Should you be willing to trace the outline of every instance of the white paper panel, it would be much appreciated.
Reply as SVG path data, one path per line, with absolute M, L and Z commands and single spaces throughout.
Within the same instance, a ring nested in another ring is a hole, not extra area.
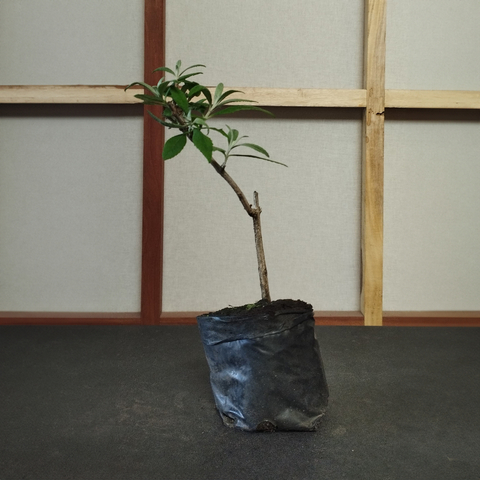
M 476 0 L 464 0 L 456 2 L 445 0 L 388 0 L 387 11 L 387 48 L 386 71 L 386 87 L 392 89 L 411 89 L 480 90 L 480 37 L 479 33 L 480 17 L 480 2 Z
M 87 0 L 76 1 L 54 0 L 3 0 L 0 5 L 0 84 L 46 85 L 77 84 L 126 84 L 143 77 L 143 20 L 144 4 L 143 0 L 121 0 L 109 1 Z
M 385 217 L 384 310 L 480 310 L 480 214 L 480 112 L 413 112 L 389 112 L 386 123 L 385 162 Z
M 174 65 L 179 58 L 187 65 L 202 63 L 209 67 L 201 82 L 207 85 L 222 83 L 238 86 L 308 88 L 362 88 L 363 68 L 363 34 L 364 0 L 295 0 L 276 0 L 272 2 L 261 2 L 253 0 L 234 2 L 207 0 L 194 2 L 186 0 L 167 0 L 167 64 Z
M 277 111 L 276 119 L 231 118 L 224 121 L 250 137 L 250 141 L 265 146 L 273 158 L 288 164 L 288 168 L 252 159 L 230 159 L 227 169 L 250 199 L 254 190 L 258 190 L 262 209 L 262 224 L 272 298 L 300 298 L 313 304 L 316 310 L 358 310 L 360 281 L 360 192 L 361 112 L 346 110 L 323 110 L 293 109 Z M 182 154 L 166 162 L 164 273 L 164 311 L 191 311 L 214 310 L 225 306 L 254 302 L 260 298 L 252 224 L 235 194 L 192 145 L 188 145 Z
M 0 120 L 0 311 L 140 311 L 141 209 L 142 171 L 142 107 L 131 107 L 13 106 L 4 108 Z

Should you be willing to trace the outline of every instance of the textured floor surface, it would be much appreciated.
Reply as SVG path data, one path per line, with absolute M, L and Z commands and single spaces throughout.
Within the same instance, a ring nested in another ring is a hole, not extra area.
M 214 407 L 209 385 L 207 367 L 196 327 L 105 327 L 0 327 L 0 480 L 138 479 L 193 480 L 316 479 L 449 480 L 480 479 L 480 328 L 434 328 L 316 327 L 330 390 L 330 405 L 318 431 L 314 433 L 249 434 L 224 428 Z

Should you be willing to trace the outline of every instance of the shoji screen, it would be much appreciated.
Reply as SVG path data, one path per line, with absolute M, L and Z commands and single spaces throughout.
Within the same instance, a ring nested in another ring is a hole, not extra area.
M 384 310 L 480 310 L 480 112 L 476 110 L 409 110 L 405 111 L 387 111 L 385 137 L 385 225 Z M 478 31 L 480 16 L 480 3 L 472 1 L 455 4 L 443 1 L 420 2 L 412 0 L 388 0 L 386 89 L 435 90 L 480 90 L 480 38 Z
M 230 160 L 228 171 L 253 201 L 253 191 L 258 190 L 262 209 L 263 234 L 273 298 L 303 298 L 311 302 L 317 310 L 358 310 L 360 286 L 361 112 L 357 110 L 277 108 L 275 120 L 261 116 L 222 119 L 217 123 L 234 125 L 253 142 L 265 146 L 274 159 L 287 164 L 288 168 L 249 159 Z M 293 9 L 291 2 L 284 0 L 270 4 L 249 0 L 233 4 L 219 1 L 190 2 L 184 1 L 167 2 L 166 59 L 171 66 L 180 58 L 185 64 L 204 63 L 208 68 L 200 80 L 210 86 L 220 82 L 238 87 L 316 88 L 362 88 L 363 1 L 326 1 L 300 0 Z M 229 304 L 248 303 L 260 298 L 251 220 L 245 213 L 235 195 L 192 146 L 180 159 L 167 162 L 165 169 L 165 224 L 163 305 L 165 311 L 217 309 Z
M 67 104 L 63 105 L 2 105 L 0 112 L 0 309 L 4 311 L 71 312 L 139 312 L 140 306 L 141 210 L 142 180 L 142 110 L 140 106 Z M 0 85 L 122 84 L 143 76 L 143 2 L 139 0 L 65 2 L 60 0 L 4 2 L 0 8 Z

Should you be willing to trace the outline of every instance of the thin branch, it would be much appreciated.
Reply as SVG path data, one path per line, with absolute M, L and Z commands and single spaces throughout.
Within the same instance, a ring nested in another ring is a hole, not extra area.
M 252 207 L 243 193 L 236 183 L 226 171 L 224 167 L 221 166 L 212 158 L 211 162 L 210 162 L 217 172 L 231 187 L 235 192 L 243 206 L 246 211 L 250 217 L 254 218 L 260 213 L 258 209 Z

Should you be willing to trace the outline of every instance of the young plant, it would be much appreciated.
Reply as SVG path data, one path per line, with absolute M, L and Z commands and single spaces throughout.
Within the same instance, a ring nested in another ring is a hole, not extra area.
M 253 219 L 254 232 L 262 300 L 271 302 L 263 244 L 260 219 L 261 210 L 258 199 L 258 193 L 254 191 L 254 201 L 252 206 L 238 185 L 226 171 L 227 161 L 233 157 L 245 157 L 254 158 L 286 166 L 285 164 L 273 160 L 262 146 L 244 141 L 247 136 L 240 136 L 239 131 L 227 125 L 223 128 L 216 128 L 209 125 L 209 120 L 221 115 L 227 115 L 242 111 L 259 111 L 271 115 L 268 111 L 253 105 L 254 101 L 230 97 L 234 94 L 243 92 L 236 90 L 224 90 L 224 85 L 219 83 L 212 94 L 208 88 L 192 80 L 192 77 L 202 74 L 198 69 L 206 66 L 199 64 L 182 69 L 181 61 L 178 61 L 174 70 L 167 67 L 162 67 L 155 69 L 169 75 L 173 78 L 162 77 L 156 85 L 149 85 L 143 82 L 135 82 L 127 86 L 125 90 L 137 85 L 145 89 L 144 94 L 134 95 L 146 105 L 159 105 L 164 108 L 160 119 L 152 113 L 148 112 L 155 121 L 170 129 L 175 129 L 181 132 L 165 142 L 162 155 L 165 161 L 178 155 L 186 145 L 187 141 L 191 141 L 217 172 L 230 186 L 235 192 L 248 215 Z M 223 148 L 213 143 L 211 132 L 217 132 L 226 144 Z M 212 157 L 215 151 L 223 158 L 220 164 Z

